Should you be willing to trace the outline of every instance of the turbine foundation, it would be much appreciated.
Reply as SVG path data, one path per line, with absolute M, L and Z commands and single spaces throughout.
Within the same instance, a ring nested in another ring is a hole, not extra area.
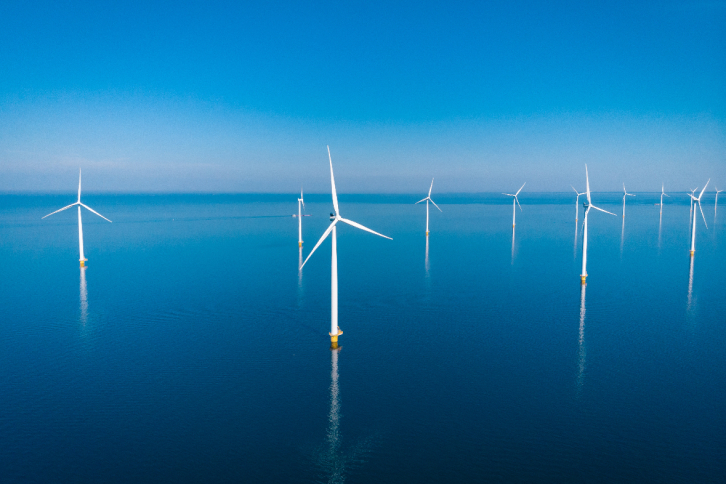
M 584 275 L 581 275 L 581 284 L 586 284 L 586 277 L 588 276 Z
M 690 250 L 690 256 L 693 257 L 695 252 L 694 250 Z
M 339 327 L 337 334 L 329 333 L 331 340 L 331 349 L 337 349 L 338 347 L 338 337 L 343 334 L 342 329 L 341 331 Z
M 298 246 L 301 247 L 302 247 L 303 243 L 302 241 L 299 241 Z
M 426 234 L 427 238 L 429 235 L 429 231 L 427 231 Z
M 80 262 L 80 267 L 85 267 L 85 261 L 86 261 L 85 259 L 81 259 Z

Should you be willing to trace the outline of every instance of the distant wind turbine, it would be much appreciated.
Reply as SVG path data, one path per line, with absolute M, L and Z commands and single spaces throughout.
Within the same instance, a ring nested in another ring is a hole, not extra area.
M 438 210 L 442 211 L 435 203 L 430 197 L 432 189 L 434 179 L 432 177 L 432 180 L 430 188 L 427 197 L 415 203 L 417 204 L 426 201 L 427 214 L 426 221 L 426 236 L 429 236 L 429 200 Z
M 503 193 L 502 194 L 513 197 L 513 227 L 515 226 L 516 212 L 516 206 L 519 205 L 520 210 L 522 210 L 518 200 L 518 195 L 526 184 L 526 181 L 515 194 L 511 194 Z
M 331 330 L 329 334 L 331 338 L 331 348 L 338 348 L 338 336 L 343 334 L 338 325 L 338 288 L 337 265 L 337 239 L 336 226 L 339 221 L 387 239 L 392 240 L 391 238 L 376 232 L 361 225 L 356 222 L 340 217 L 337 196 L 334 179 L 331 154 L 328 146 L 329 161 L 330 165 L 331 185 L 332 200 L 335 213 L 330 215 L 332 222 L 328 228 L 321 237 L 301 266 L 300 269 L 305 265 L 315 251 L 332 232 L 331 282 Z
M 714 217 L 714 221 L 716 216 L 717 210 L 718 194 L 725 190 L 718 190 L 715 186 L 716 194 L 715 204 Z
M 584 284 L 586 283 L 587 272 L 586 268 L 587 260 L 587 253 L 588 233 L 587 229 L 588 215 L 591 208 L 616 216 L 616 215 L 610 212 L 606 211 L 591 204 L 591 196 L 589 184 L 589 177 L 586 164 L 586 194 L 587 200 L 584 204 L 585 208 L 583 227 L 583 247 L 582 264 L 581 283 Z
M 697 198 L 691 195 L 692 203 L 697 203 L 707 229 L 707 224 L 701 206 L 701 198 L 710 181 L 710 178 Z M 692 240 L 690 252 L 691 257 L 693 257 L 695 252 L 695 242 L 696 226 L 696 222 L 697 218 L 694 213 L 692 219 L 693 217 L 692 226 Z M 695 213 L 695 205 L 694 207 L 694 211 Z
M 622 216 L 624 219 L 624 213 L 626 196 L 630 196 L 634 197 L 635 195 L 627 192 L 623 182 L 623 191 L 624 189 L 623 201 Z
M 107 221 L 112 222 L 108 219 L 81 202 L 81 171 L 79 168 L 79 176 L 78 197 L 77 202 L 62 208 L 41 218 L 44 219 L 54 214 L 65 210 L 74 206 L 78 206 L 78 224 L 79 238 L 80 266 L 84 267 L 87 260 L 84 255 L 83 233 L 82 228 L 81 207 L 83 207 Z
M 580 193 L 571 185 L 572 188 L 575 192 L 577 196 L 576 197 L 576 222 L 578 221 L 579 215 L 579 196 L 585 195 L 585 193 Z
M 662 214 L 663 198 L 664 196 L 670 198 L 669 195 L 665 194 L 664 191 L 664 184 L 662 184 L 662 191 L 660 201 L 660 213 Z
M 302 247 L 303 243 L 302 235 L 301 230 L 301 223 L 302 215 L 301 206 L 303 210 L 304 208 L 303 191 L 301 187 L 301 194 L 299 199 L 298 197 L 298 211 L 299 233 L 299 247 Z
M 698 187 L 695 187 L 697 188 L 691 190 L 691 193 L 690 198 L 691 196 L 690 204 L 689 221 L 689 225 L 690 225 L 692 221 L 693 211 L 693 201 L 694 199 L 693 194 L 694 196 L 696 190 L 698 190 Z

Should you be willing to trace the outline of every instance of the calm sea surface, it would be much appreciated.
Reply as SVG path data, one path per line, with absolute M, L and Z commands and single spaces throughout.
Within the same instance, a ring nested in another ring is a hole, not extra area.
M 79 269 L 76 213 L 71 209 L 41 221 L 41 216 L 75 201 L 75 195 L 0 196 L 0 480 L 4 482 L 490 482 L 726 482 L 726 196 L 716 217 L 712 197 L 703 199 L 708 230 L 699 218 L 694 262 L 689 258 L 689 206 L 685 194 L 667 200 L 660 225 L 656 193 L 628 199 L 625 218 L 590 212 L 588 284 L 580 288 L 581 234 L 576 233 L 574 196 L 523 194 L 513 237 L 510 198 L 496 195 L 434 197 L 444 213 L 432 208 L 429 240 L 425 236 L 425 206 L 413 205 L 424 193 L 411 196 L 340 196 L 341 215 L 394 238 L 389 241 L 344 225 L 338 228 L 340 350 L 330 351 L 330 240 L 324 243 L 300 273 L 297 269 L 329 224 L 330 196 L 307 196 L 302 253 L 297 248 L 296 195 L 84 196 L 84 202 L 112 220 L 112 224 L 84 211 L 86 269 Z M 620 194 L 593 194 L 594 203 L 620 215 Z

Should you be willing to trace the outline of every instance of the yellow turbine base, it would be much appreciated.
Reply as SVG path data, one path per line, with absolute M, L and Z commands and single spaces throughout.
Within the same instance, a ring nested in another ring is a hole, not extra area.
M 303 243 L 302 241 L 298 241 L 300 242 L 298 243 L 299 247 L 302 247 Z
M 80 260 L 80 267 L 85 267 L 85 260 Z
M 338 337 L 343 334 L 342 329 L 341 331 L 339 327 L 337 334 L 329 333 L 331 340 L 331 349 L 336 349 L 338 346 Z
M 585 284 L 586 282 L 586 277 L 588 276 L 584 275 L 581 275 L 581 284 Z
M 427 238 L 429 235 L 429 231 L 427 231 L 426 234 Z
M 693 257 L 695 252 L 694 250 L 690 250 L 690 256 Z

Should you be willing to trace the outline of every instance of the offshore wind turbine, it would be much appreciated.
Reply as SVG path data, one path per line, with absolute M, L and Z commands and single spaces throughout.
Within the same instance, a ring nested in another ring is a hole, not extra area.
M 717 210 L 717 208 L 718 194 L 725 190 L 718 190 L 715 186 L 716 193 L 715 206 L 714 215 L 714 219 L 715 221 Z
M 579 193 L 571 184 L 571 186 L 573 190 L 576 194 L 576 222 L 578 221 L 579 215 L 579 196 L 585 195 L 585 193 Z
M 694 212 L 692 219 L 693 217 L 692 226 L 692 237 L 690 253 L 691 257 L 693 257 L 695 252 L 695 244 L 696 224 L 697 216 L 696 218 Z M 707 229 L 707 224 L 702 210 L 700 201 L 703 194 L 710 181 L 710 178 L 707 183 L 702 190 L 698 198 L 691 195 L 692 203 L 697 203 Z M 695 213 L 695 205 L 694 207 L 694 211 Z
M 303 191 L 301 186 L 301 191 L 300 198 L 298 198 L 298 213 L 299 231 L 298 229 L 299 235 L 299 247 L 302 247 L 303 244 L 301 228 L 302 213 L 302 209 L 304 209 Z
M 428 238 L 429 234 L 429 200 L 438 210 L 442 211 L 435 203 L 430 197 L 432 189 L 434 179 L 432 177 L 432 180 L 430 188 L 427 197 L 415 203 L 417 204 L 426 201 L 427 214 L 426 221 L 426 235 Z
M 624 219 L 624 213 L 626 196 L 630 196 L 635 197 L 635 195 L 633 194 L 628 193 L 625 188 L 624 183 L 623 184 L 623 191 L 624 189 L 623 201 L 622 216 Z
M 691 193 L 690 198 L 691 196 L 690 204 L 689 221 L 689 225 L 690 225 L 692 221 L 693 209 L 693 194 L 694 196 L 696 190 L 698 190 L 698 187 L 695 187 L 697 188 L 691 190 Z
M 329 161 L 330 165 L 331 185 L 332 200 L 335 213 L 331 215 L 331 223 L 300 267 L 300 270 L 305 265 L 315 251 L 328 236 L 332 233 L 331 280 L 331 330 L 329 334 L 331 338 L 331 348 L 338 348 L 338 337 L 343 334 L 338 325 L 338 288 L 337 265 L 337 239 L 336 226 L 339 221 L 387 239 L 392 240 L 391 238 L 374 231 L 355 222 L 344 218 L 340 216 L 332 164 L 332 160 L 328 146 Z
M 589 184 L 589 177 L 587 169 L 587 164 L 586 167 L 586 195 L 587 199 L 584 203 L 585 210 L 583 226 L 583 247 L 582 264 L 581 283 L 584 284 L 586 283 L 587 272 L 586 268 L 587 260 L 587 252 L 588 234 L 587 229 L 588 215 L 591 208 L 616 216 L 616 215 L 595 206 L 591 204 L 591 196 Z
M 662 215 L 663 197 L 669 197 L 670 199 L 669 195 L 665 194 L 664 191 L 664 185 L 662 182 L 662 191 L 660 201 L 660 214 Z
M 521 211 L 521 205 L 519 205 L 518 199 L 518 195 L 526 184 L 526 181 L 515 194 L 511 194 L 503 193 L 502 194 L 513 197 L 513 227 L 515 226 L 516 212 L 516 207 L 518 204 Z
M 83 233 L 82 228 L 81 207 L 83 207 L 107 221 L 112 222 L 108 219 L 81 202 L 81 171 L 79 168 L 79 176 L 78 197 L 77 202 L 62 208 L 41 218 L 44 219 L 54 214 L 65 210 L 74 206 L 78 206 L 78 224 L 79 238 L 80 266 L 85 268 L 85 263 L 87 260 L 84 255 Z

